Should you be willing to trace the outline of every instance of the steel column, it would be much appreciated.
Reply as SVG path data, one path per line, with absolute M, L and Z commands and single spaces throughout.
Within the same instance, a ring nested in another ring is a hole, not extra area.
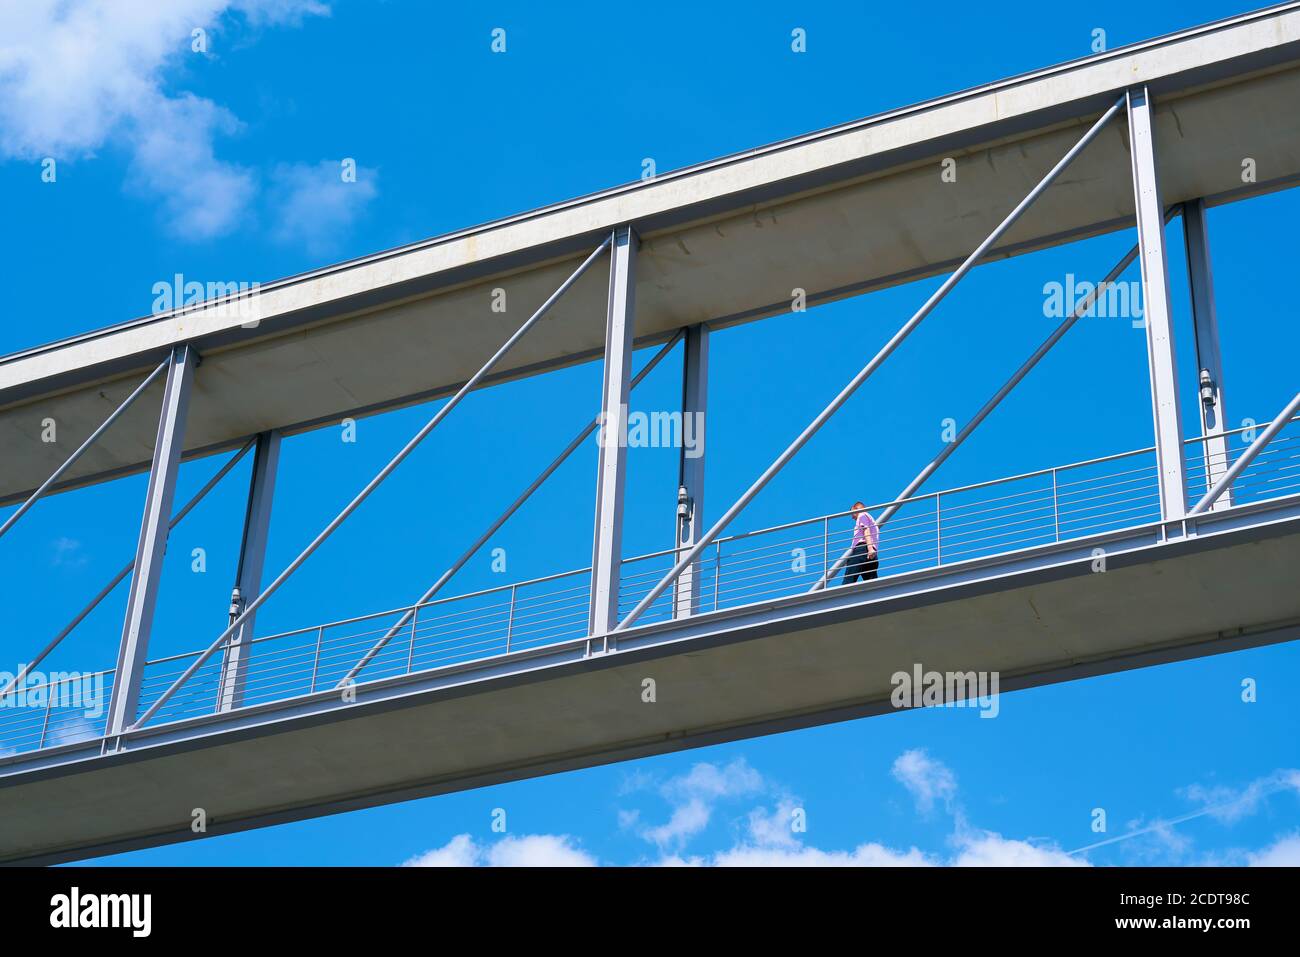
M 1215 484 L 1191 510 L 1189 514 L 1194 515 L 1201 514 L 1211 509 L 1217 499 L 1225 493 L 1231 485 L 1270 442 L 1300 411 L 1300 393 L 1297 393 L 1286 406 L 1240 456 Z
M 193 348 L 185 344 L 173 350 L 167 375 L 144 507 L 143 516 L 105 731 L 106 736 L 118 735 L 133 723 L 139 702 L 140 685 L 155 610 L 179 464 L 196 358 Z
M 615 231 L 611 247 L 610 271 L 602 394 L 600 440 L 590 596 L 589 635 L 604 636 L 617 626 L 627 448 L 626 431 L 635 312 L 635 262 L 638 239 L 631 227 L 622 227 Z
M 709 329 L 701 324 L 687 329 L 683 363 L 682 446 L 679 455 L 679 487 L 676 521 L 676 545 L 678 549 L 692 547 L 703 531 L 705 460 L 705 437 L 707 409 Z M 673 617 L 684 617 L 699 612 L 700 569 L 697 562 L 684 569 L 676 581 Z M 689 455 L 685 439 L 689 428 L 695 441 L 697 455 Z
M 1226 472 L 1229 465 L 1228 441 L 1224 433 L 1226 417 L 1223 395 L 1223 371 L 1204 200 L 1199 199 L 1185 204 L 1183 217 L 1185 244 L 1189 275 L 1198 372 L 1198 394 L 1203 436 L 1202 449 L 1205 462 L 1205 478 L 1207 490 L 1213 487 Z M 1217 510 L 1231 507 L 1231 489 L 1226 489 L 1211 507 Z
M 252 472 L 235 585 L 230 608 L 230 623 L 239 617 L 249 601 L 260 594 L 282 435 L 273 429 L 258 436 Z M 241 706 L 254 634 L 255 617 L 251 614 L 245 617 L 225 650 L 218 693 L 217 711 L 226 711 Z
M 1164 218 L 1159 191 L 1154 146 L 1154 128 L 1151 99 L 1145 87 L 1129 90 L 1127 97 L 1131 158 L 1143 288 L 1143 297 L 1162 518 L 1168 521 L 1182 518 L 1186 513 L 1185 468 L 1169 288 L 1167 257 L 1164 242 Z

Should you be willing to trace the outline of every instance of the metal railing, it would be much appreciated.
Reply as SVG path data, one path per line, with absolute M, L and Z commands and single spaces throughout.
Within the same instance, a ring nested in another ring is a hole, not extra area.
M 482 661 L 522 651 L 587 639 L 590 569 L 586 568 L 254 639 L 239 706 L 248 707 L 329 691 L 342 696 L 340 683 L 377 638 L 407 619 L 361 674 L 362 683 Z M 896 503 L 899 509 L 880 530 L 879 577 L 885 578 L 1160 521 L 1155 448 L 1146 448 L 868 506 L 874 514 Z M 831 570 L 851 541 L 852 516 L 846 511 L 716 539 L 695 563 L 692 581 L 696 611 L 706 613 L 807 591 Z M 27 685 L 0 702 L 0 756 L 100 738 L 114 673 L 110 670 Z M 1231 485 L 1232 504 L 1237 505 L 1300 493 L 1300 416 L 1291 420 Z M 223 655 L 208 659 L 156 713 L 151 725 L 217 712 Z M 677 561 L 682 548 L 629 558 L 621 564 L 620 612 L 636 605 Z M 197 651 L 146 662 L 138 711 L 143 714 L 203 652 Z M 1209 486 L 1207 472 L 1220 473 L 1227 462 L 1207 462 L 1202 438 L 1186 441 L 1187 500 L 1195 502 Z M 68 692 L 87 678 L 100 681 L 99 711 L 70 702 Z M 642 623 L 668 620 L 680 603 L 671 588 L 646 609 Z M 1235 458 L 1262 425 L 1227 433 Z M 841 584 L 838 572 L 828 584 Z

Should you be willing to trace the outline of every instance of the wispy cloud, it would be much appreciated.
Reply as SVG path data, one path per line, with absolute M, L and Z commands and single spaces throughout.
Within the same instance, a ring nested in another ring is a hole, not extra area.
M 620 828 L 634 830 L 660 850 L 657 858 L 640 862 L 657 866 L 700 866 L 859 867 L 863 866 L 1068 867 L 1092 866 L 1085 851 L 1148 834 L 1154 841 L 1148 855 L 1154 864 L 1189 861 L 1190 840 L 1176 832 L 1178 822 L 1211 815 L 1225 824 L 1240 817 L 1227 813 L 1229 807 L 1257 809 L 1269 795 L 1293 789 L 1300 794 L 1300 772 L 1283 769 L 1240 788 L 1187 788 L 1180 792 L 1191 799 L 1216 798 L 1216 802 L 1178 818 L 1150 822 L 1132 821 L 1126 833 L 1071 852 L 1048 840 L 1014 838 L 969 824 L 962 805 L 955 772 L 922 749 L 903 752 L 891 766 L 892 777 L 912 795 L 919 813 L 928 815 L 941 805 L 953 822 L 945 851 L 937 852 L 867 841 L 848 849 L 823 848 L 806 842 L 805 833 L 790 826 L 801 808 L 799 799 L 740 759 L 723 766 L 703 761 L 686 773 L 660 782 L 640 771 L 626 780 L 620 796 L 654 791 L 673 806 L 667 821 L 657 826 L 644 826 L 641 808 L 619 810 Z M 427 866 L 461 866 L 590 865 L 598 862 L 567 835 L 534 835 L 520 838 L 506 837 L 491 845 L 478 845 L 467 835 L 459 835 L 444 845 L 406 863 Z M 705 830 L 719 804 L 757 796 L 769 798 L 769 803 L 752 808 L 742 819 L 745 825 L 729 848 L 692 854 L 686 847 Z M 1300 866 L 1300 831 L 1284 835 L 1260 850 L 1230 850 L 1214 861 L 1203 855 L 1198 862 L 1283 866 Z
M 719 802 L 760 793 L 766 788 L 762 776 L 741 758 L 721 767 L 707 762 L 697 763 L 685 774 L 668 779 L 658 787 L 658 793 L 673 807 L 669 819 L 661 825 L 642 827 L 639 834 L 662 850 L 680 847 L 707 827 Z M 642 786 L 648 786 L 649 782 L 643 779 Z M 624 814 L 620 819 L 629 820 Z
M 78 540 L 64 536 L 60 536 L 53 541 L 51 564 L 56 567 L 67 568 L 74 568 L 83 566 L 88 562 L 88 558 L 84 552 L 82 543 Z
M 280 164 L 272 172 L 268 198 L 274 221 L 273 237 L 283 244 L 300 246 L 314 254 L 328 253 L 338 246 L 339 240 L 377 193 L 375 170 L 364 167 L 355 168 L 355 179 L 344 179 L 343 160 L 326 160 L 316 164 Z
M 158 202 L 166 230 L 182 238 L 201 240 L 224 235 L 250 220 L 264 185 L 258 170 L 219 157 L 216 143 L 241 132 L 242 122 L 221 104 L 169 86 L 184 57 L 200 56 L 192 50 L 192 31 L 203 28 L 215 42 L 225 33 L 301 24 L 307 18 L 329 15 L 329 7 L 317 0 L 170 0 L 166 3 L 123 3 L 112 0 L 32 0 L 0 6 L 0 159 L 64 161 L 91 158 L 104 149 L 123 150 L 128 158 L 127 193 Z M 349 191 L 323 189 L 317 165 L 278 166 L 271 174 L 269 206 L 283 216 L 270 230 L 293 241 L 305 237 L 308 243 L 346 227 L 374 193 L 374 177 L 348 184 Z
M 1160 818 L 1147 825 L 1141 820 L 1130 821 L 1126 832 L 1081 847 L 1070 853 L 1081 853 L 1150 835 L 1171 853 L 1181 855 L 1190 849 L 1190 841 L 1172 830 L 1178 825 L 1203 817 L 1213 817 L 1221 823 L 1230 824 L 1256 812 L 1267 798 L 1278 793 L 1290 791 L 1300 797 L 1300 769 L 1281 769 L 1255 780 L 1240 789 L 1219 785 L 1210 787 L 1194 784 L 1181 789 L 1178 793 L 1186 799 L 1202 804 L 1199 809 L 1169 818 Z
M 891 770 L 892 774 L 912 795 L 919 811 L 924 814 L 929 814 L 938 800 L 951 810 L 957 788 L 955 776 L 949 768 L 940 762 L 933 760 L 924 749 L 914 749 L 905 752 L 896 759 Z
M 566 835 L 543 835 L 507 836 L 491 844 L 479 844 L 468 834 L 461 834 L 454 837 L 445 845 L 408 860 L 403 866 L 420 867 L 459 867 L 482 866 L 507 867 L 582 867 L 597 866 L 597 860 L 578 847 L 574 839 Z

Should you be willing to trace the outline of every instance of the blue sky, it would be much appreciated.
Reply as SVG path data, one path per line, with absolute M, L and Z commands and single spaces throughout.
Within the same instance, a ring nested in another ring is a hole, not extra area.
M 637 179 L 647 156 L 667 170 L 1087 54 L 1099 27 L 1111 48 L 1250 9 L 1230 2 L 1027 4 L 992 18 L 978 5 L 748 3 L 602 7 L 491 3 L 460 11 L 432 3 L 186 0 L 155 6 L 81 1 L 11 5 L 0 13 L 0 191 L 4 212 L 0 352 L 9 352 L 149 313 L 154 283 L 172 276 L 263 282 Z M 129 864 L 399 864 L 405 862 L 987 862 L 1052 861 L 1107 837 L 1124 839 L 1069 858 L 1098 864 L 1300 862 L 1300 761 L 1295 736 L 1300 650 L 1291 644 L 1005 695 L 996 721 L 965 710 L 913 711 L 109 858 Z M 275 631 L 406 604 L 420 593 L 595 412 L 601 370 L 593 364 L 474 394 L 259 615 L 259 632 Z M 968 417 L 1046 334 L 1042 284 L 1068 274 L 1099 279 L 1135 240 L 1131 230 L 977 269 L 736 523 L 738 531 L 893 497 L 938 449 L 941 420 Z M 719 333 L 712 344 L 708 487 L 710 514 L 719 514 L 939 284 L 933 279 Z M 1144 334 L 1123 320 L 1082 321 L 927 487 L 943 488 L 1151 444 Z M 1230 423 L 1271 417 L 1292 393 L 1299 334 L 1277 286 L 1291 264 L 1300 194 L 1290 191 L 1210 211 Z M 0 545 L 11 602 L 3 653 L 11 669 L 58 629 L 133 552 L 143 476 L 43 501 Z M 426 405 L 362 421 L 352 445 L 331 428 L 285 441 L 267 567 L 279 571 L 433 412 Z M 247 484 L 247 461 L 172 535 L 151 657 L 207 645 L 224 626 Z M 582 448 L 493 542 L 509 552 L 508 581 L 587 564 L 595 445 Z M 674 450 L 631 451 L 626 554 L 666 548 L 676 487 Z M 125 586 L 64 643 L 50 668 L 108 667 L 115 657 Z M 1185 396 L 1194 375 L 1179 222 L 1168 228 Z M 680 395 L 676 355 L 637 389 L 635 408 L 673 409 Z M 485 551 L 450 585 L 451 593 L 499 584 Z M 220 464 L 212 459 L 184 466 L 178 500 L 184 501 Z M 865 435 L 881 452 L 867 469 L 854 451 Z M 356 160 L 358 183 L 339 182 L 342 159 Z M 1107 809 L 1108 833 L 1092 833 L 1092 810 Z M 793 28 L 807 30 L 807 53 L 790 51 Z M 491 53 L 491 30 L 506 29 L 507 52 Z M 191 571 L 192 548 L 206 549 L 208 572 Z M 1242 679 L 1258 682 L 1258 702 L 1241 701 Z M 207 30 L 207 53 L 191 50 L 193 28 Z M 808 830 L 794 835 L 785 824 L 799 807 Z M 57 181 L 41 181 L 44 158 L 57 160 Z M 496 808 L 506 810 L 506 835 L 491 830 Z

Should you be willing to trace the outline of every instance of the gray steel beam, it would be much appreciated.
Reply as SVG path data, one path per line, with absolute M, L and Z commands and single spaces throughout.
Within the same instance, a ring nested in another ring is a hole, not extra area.
M 1225 434 L 1226 412 L 1224 404 L 1223 371 L 1204 198 L 1184 204 L 1184 234 L 1189 276 L 1197 358 L 1199 407 L 1201 415 L 1206 488 L 1211 489 L 1227 471 L 1229 464 L 1228 442 Z M 1211 507 L 1218 510 L 1231 507 L 1231 489 L 1226 489 Z
M 1166 251 L 1164 241 L 1164 220 L 1157 175 L 1154 138 L 1153 105 L 1146 87 L 1130 89 L 1126 95 L 1130 137 L 1130 149 L 1143 285 L 1143 298 L 1162 517 L 1167 521 L 1181 519 L 1187 511 L 1184 456 Z
M 236 578 L 230 609 L 231 622 L 241 615 L 250 599 L 260 594 L 270 524 L 282 434 L 272 429 L 258 436 L 251 478 Z M 240 706 L 242 702 L 256 618 L 251 614 L 244 618 L 225 650 L 219 685 L 217 707 L 219 711 L 227 711 Z
M 106 725 L 105 737 L 118 735 L 132 724 L 138 707 L 141 677 L 146 659 L 170 524 L 176 478 L 183 446 L 184 431 L 197 356 L 192 347 L 185 345 L 173 349 L 168 369 L 141 526 Z
M 707 411 L 709 330 L 705 323 L 687 328 L 683 362 L 682 445 L 679 454 L 679 487 L 676 520 L 676 547 L 680 549 L 692 547 L 703 532 L 705 477 L 705 439 Z M 700 569 L 698 563 L 686 567 L 676 581 L 674 599 L 674 617 L 684 617 L 698 612 L 700 597 Z M 696 447 L 693 454 L 686 441 L 688 434 L 694 439 Z
M 638 237 L 629 226 L 614 230 L 611 249 L 601 413 L 601 420 L 590 592 L 589 636 L 605 636 L 618 625 L 618 602 L 622 552 L 622 532 L 627 453 L 627 421 L 635 315 L 635 262 Z

